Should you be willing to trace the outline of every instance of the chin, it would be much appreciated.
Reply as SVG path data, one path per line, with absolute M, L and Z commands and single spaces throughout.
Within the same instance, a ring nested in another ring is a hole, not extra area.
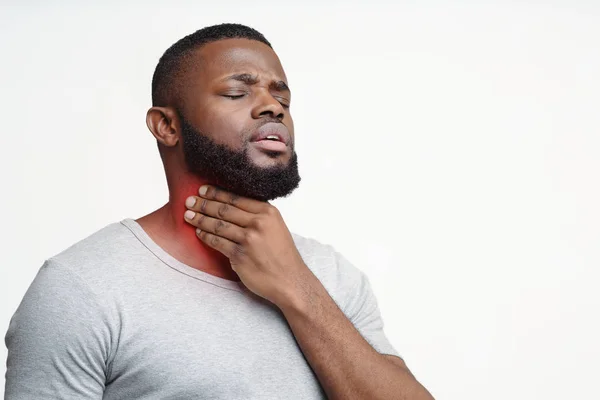
M 287 167 L 290 162 L 291 156 L 290 154 L 275 152 L 264 153 L 251 158 L 253 164 L 261 168 L 270 168 L 278 166 L 281 167 Z

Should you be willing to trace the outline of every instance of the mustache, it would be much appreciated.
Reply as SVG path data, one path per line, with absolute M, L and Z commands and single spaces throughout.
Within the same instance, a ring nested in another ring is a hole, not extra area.
M 274 117 L 266 117 L 260 119 L 255 125 L 250 128 L 247 128 L 242 134 L 242 139 L 247 142 L 250 142 L 255 132 L 260 128 L 265 125 L 269 123 L 275 123 L 284 125 L 288 129 L 283 123 L 281 119 Z

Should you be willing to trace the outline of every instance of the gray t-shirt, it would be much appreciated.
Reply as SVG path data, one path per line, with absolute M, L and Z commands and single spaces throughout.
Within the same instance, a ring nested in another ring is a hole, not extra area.
M 128 219 L 106 227 L 45 262 L 27 292 L 12 319 L 5 339 L 8 351 L 5 400 L 79 399 L 162 399 L 324 399 L 325 395 L 281 312 L 271 304 L 246 290 L 239 283 L 210 275 L 179 262 L 159 247 L 134 220 Z M 297 247 L 304 261 L 322 283 L 339 307 L 370 344 L 380 353 L 398 355 L 384 335 L 381 317 L 367 277 L 332 248 L 313 240 L 293 235 Z

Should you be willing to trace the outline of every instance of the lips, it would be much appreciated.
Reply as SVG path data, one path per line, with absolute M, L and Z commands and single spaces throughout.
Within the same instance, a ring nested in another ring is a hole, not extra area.
M 286 151 L 291 141 L 291 137 L 286 127 L 282 123 L 270 122 L 259 127 L 250 139 L 252 143 L 266 150 L 275 151 Z

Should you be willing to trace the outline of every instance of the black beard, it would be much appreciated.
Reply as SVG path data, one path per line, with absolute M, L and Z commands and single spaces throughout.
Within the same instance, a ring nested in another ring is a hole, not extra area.
M 189 171 L 199 177 L 206 180 L 211 184 L 244 197 L 248 197 L 263 201 L 267 201 L 286 196 L 293 192 L 299 185 L 300 179 L 297 161 L 297 153 L 293 152 L 288 164 L 264 168 L 254 164 L 248 155 L 248 149 L 246 144 L 239 152 L 217 143 L 194 128 L 185 118 L 181 117 L 183 150 L 186 164 Z M 277 153 L 271 154 L 274 158 Z

